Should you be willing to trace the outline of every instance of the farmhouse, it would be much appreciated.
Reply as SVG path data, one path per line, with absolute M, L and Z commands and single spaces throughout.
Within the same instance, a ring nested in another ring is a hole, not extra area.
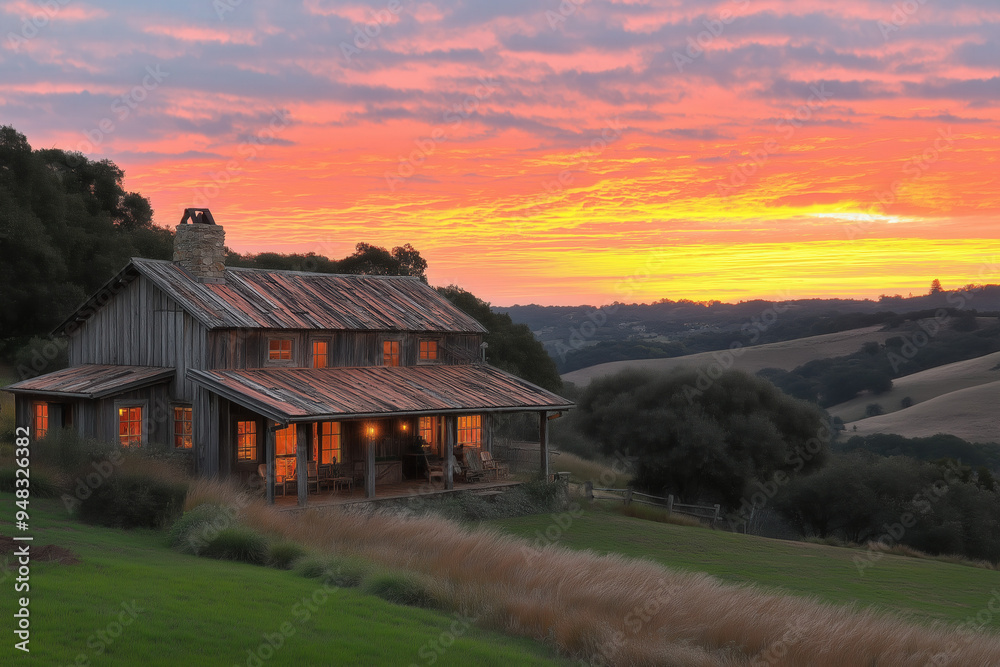
M 485 363 L 484 328 L 415 276 L 342 275 L 225 267 L 224 232 L 207 209 L 188 209 L 176 229 L 174 262 L 135 258 L 54 331 L 68 339 L 69 368 L 13 384 L 18 424 L 30 424 L 36 440 L 52 429 L 70 427 L 82 435 L 120 443 L 126 448 L 158 443 L 190 452 L 194 471 L 205 476 L 237 477 L 264 483 L 270 501 L 277 493 L 295 492 L 301 505 L 326 482 L 351 490 L 355 481 L 373 498 L 378 484 L 388 485 L 437 473 L 444 488 L 454 488 L 454 461 L 462 465 L 491 451 L 494 419 L 500 413 L 533 412 L 539 417 L 540 462 L 547 475 L 547 419 L 573 406 L 570 401 Z

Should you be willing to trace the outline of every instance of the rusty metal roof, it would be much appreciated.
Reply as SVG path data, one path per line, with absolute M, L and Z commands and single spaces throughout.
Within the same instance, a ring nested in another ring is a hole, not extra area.
M 185 310 L 210 329 L 228 328 L 301 329 L 486 333 L 484 327 L 416 277 L 398 276 L 345 275 L 227 267 L 224 284 L 203 284 L 178 265 L 170 261 L 133 258 L 130 264 L 56 329 L 55 334 L 61 334 L 74 323 L 84 320 L 98 308 L 97 296 L 143 275 L 177 302 Z
M 188 377 L 206 388 L 265 416 L 282 423 L 351 418 L 427 414 L 483 412 L 510 412 L 536 410 L 564 410 L 572 407 L 571 401 L 498 369 L 484 364 L 390 367 L 310 368 L 238 370 L 188 370 Z
M 97 399 L 138 388 L 167 381 L 175 375 L 174 368 L 134 366 L 86 364 L 57 371 L 10 385 L 4 389 L 16 393 L 49 395 L 53 396 Z

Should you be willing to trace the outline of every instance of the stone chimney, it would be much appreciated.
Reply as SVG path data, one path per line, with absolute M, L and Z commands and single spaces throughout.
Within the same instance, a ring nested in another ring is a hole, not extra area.
M 191 273 L 199 282 L 221 284 L 225 282 L 225 267 L 224 228 L 216 224 L 209 209 L 187 208 L 180 223 L 176 228 L 173 261 Z

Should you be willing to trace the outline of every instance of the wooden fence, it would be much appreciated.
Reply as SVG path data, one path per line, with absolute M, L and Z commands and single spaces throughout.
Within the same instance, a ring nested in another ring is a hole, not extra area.
M 701 519 L 709 520 L 714 528 L 720 517 L 720 504 L 706 505 L 687 504 L 676 502 L 672 494 L 665 498 L 642 493 L 628 489 L 595 488 L 593 482 L 587 481 L 584 486 L 585 497 L 590 500 L 613 499 L 617 500 L 619 493 L 626 507 L 633 502 L 663 508 L 669 513 L 683 514 Z M 594 492 L 615 494 L 611 498 L 595 496 Z

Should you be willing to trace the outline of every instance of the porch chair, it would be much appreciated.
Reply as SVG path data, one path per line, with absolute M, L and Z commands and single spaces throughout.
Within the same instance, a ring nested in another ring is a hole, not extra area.
M 465 462 L 465 468 L 464 470 L 466 482 L 474 482 L 485 481 L 487 478 L 487 473 L 483 468 L 481 460 L 479 456 L 478 450 L 466 449 L 463 454 Z
M 445 481 L 444 461 L 436 461 L 432 462 L 428 454 L 425 450 L 423 453 L 425 462 L 428 483 L 432 483 L 434 478 L 436 477 L 440 479 L 443 484 Z
M 314 461 L 307 461 L 307 491 L 315 485 L 316 493 L 319 493 L 320 489 L 318 469 L 318 464 Z
M 267 490 L 267 465 L 262 463 L 258 467 L 258 471 L 261 481 L 261 487 L 264 491 L 266 496 Z M 281 475 L 276 471 L 274 492 L 277 497 L 280 489 L 280 495 L 285 496 L 285 485 Z
M 335 458 L 333 464 L 320 464 L 317 469 L 318 477 L 318 486 L 320 490 L 333 488 L 334 486 L 333 480 L 336 477 L 335 472 Z
M 504 479 L 509 476 L 509 466 L 497 460 L 493 459 L 491 452 L 483 450 L 479 453 L 485 470 L 492 473 L 495 479 Z

